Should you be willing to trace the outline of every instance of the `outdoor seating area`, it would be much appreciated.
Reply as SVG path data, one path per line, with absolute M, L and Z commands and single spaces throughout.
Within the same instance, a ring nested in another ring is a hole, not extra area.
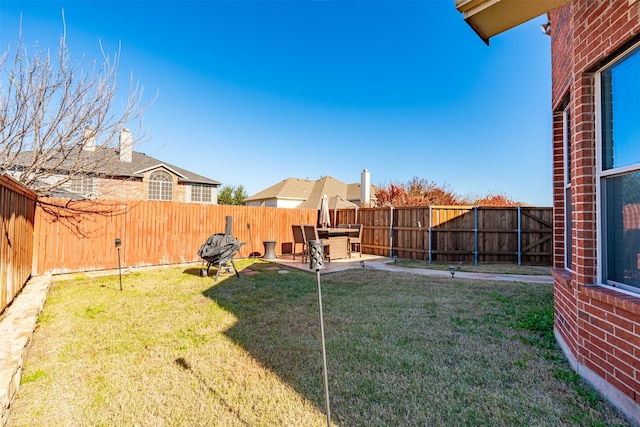
M 294 261 L 297 255 L 302 257 L 302 262 L 306 261 L 308 253 L 308 242 L 312 240 L 321 240 L 323 244 L 325 257 L 329 261 L 339 259 L 351 258 L 353 252 L 358 253 L 362 258 L 361 247 L 362 224 L 339 224 L 338 227 L 318 227 L 312 224 L 303 224 L 305 225 L 292 224 L 293 246 L 293 257 Z M 301 244 L 301 251 L 298 250 Z
M 349 258 L 351 258 L 352 253 L 357 252 L 362 258 L 361 246 L 361 242 L 363 226 L 362 224 L 338 224 L 338 229 L 347 229 L 348 245 Z

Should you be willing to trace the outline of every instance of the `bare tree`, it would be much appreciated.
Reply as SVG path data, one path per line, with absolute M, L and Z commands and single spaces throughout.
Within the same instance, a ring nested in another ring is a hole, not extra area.
M 77 177 L 109 174 L 109 167 L 115 168 L 116 152 L 121 131 L 126 127 L 133 127 L 131 145 L 140 141 L 143 113 L 151 103 L 142 104 L 143 88 L 130 77 L 128 92 L 123 96 L 119 90 L 118 70 L 120 58 L 120 50 L 111 56 L 105 54 L 100 43 L 102 57 L 98 60 L 89 60 L 83 55 L 79 61 L 72 57 L 66 44 L 66 29 L 61 37 L 55 55 L 35 45 L 30 50 L 23 41 L 21 29 L 15 47 L 9 46 L 0 58 L 0 173 L 7 172 L 39 194 L 45 194 L 64 185 L 72 179 Z

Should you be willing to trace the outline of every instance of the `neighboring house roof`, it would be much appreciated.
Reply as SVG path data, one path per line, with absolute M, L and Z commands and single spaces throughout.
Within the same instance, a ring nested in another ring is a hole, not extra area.
M 178 182 L 185 183 L 221 186 L 220 182 L 207 178 L 166 162 L 154 158 L 133 150 L 131 162 L 125 162 L 120 160 L 118 149 L 112 148 L 101 148 L 94 151 L 84 151 L 78 155 L 67 156 L 74 161 L 62 162 L 60 166 L 56 168 L 59 172 L 67 172 L 72 170 L 72 165 L 84 157 L 92 159 L 91 163 L 100 164 L 95 168 L 90 169 L 92 174 L 116 177 L 142 177 L 144 173 L 157 168 L 163 168 L 170 171 L 178 176 Z M 19 154 L 11 167 L 18 168 L 28 166 L 34 152 L 28 151 Z
M 330 176 L 325 176 L 318 180 L 314 181 L 296 178 L 288 178 L 272 186 L 253 195 L 246 199 L 247 202 L 269 200 L 277 199 L 282 200 L 297 200 L 302 201 L 298 208 L 318 209 L 323 195 L 328 195 L 330 208 L 333 209 L 337 204 L 337 208 L 358 207 L 354 202 L 360 201 L 361 189 L 361 183 L 347 184 Z
M 280 182 L 245 199 L 245 201 L 257 201 L 273 199 L 281 199 L 298 200 L 303 201 L 307 199 L 311 193 L 315 184 L 315 181 L 293 178 L 288 178 Z
M 319 209 L 322 197 L 326 194 L 329 197 L 340 196 L 350 201 L 348 197 L 348 187 L 356 185 L 358 186 L 357 196 L 355 200 L 360 200 L 360 184 L 347 184 L 329 176 L 326 176 L 316 181 L 311 193 L 305 202 L 301 203 L 298 208 Z

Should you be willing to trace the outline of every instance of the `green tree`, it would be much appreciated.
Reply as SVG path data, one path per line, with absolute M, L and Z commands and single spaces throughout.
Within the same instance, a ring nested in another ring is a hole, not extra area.
M 235 205 L 244 205 L 246 204 L 245 200 L 249 197 L 242 185 L 239 185 L 234 189 L 233 194 L 233 200 Z
M 245 205 L 245 201 L 248 195 L 242 185 L 236 186 L 226 185 L 221 187 L 218 195 L 218 204 L 223 205 Z

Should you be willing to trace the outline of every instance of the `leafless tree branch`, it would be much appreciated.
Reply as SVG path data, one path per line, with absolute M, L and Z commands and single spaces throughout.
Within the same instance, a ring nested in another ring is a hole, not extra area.
M 130 129 L 136 145 L 142 138 L 143 114 L 155 99 L 143 104 L 144 88 L 131 75 L 128 90 L 123 98 L 120 94 L 118 72 L 120 61 L 120 48 L 112 55 L 108 55 L 100 42 L 102 57 L 98 60 L 90 60 L 83 56 L 78 61 L 72 57 L 66 42 L 66 24 L 63 13 L 64 29 L 55 54 L 36 45 L 28 49 L 20 29 L 15 48 L 8 47 L 0 56 L 0 172 L 6 171 L 40 195 L 62 186 L 75 177 L 82 176 L 108 175 L 117 158 L 114 154 L 118 144 L 120 132 L 126 127 Z

